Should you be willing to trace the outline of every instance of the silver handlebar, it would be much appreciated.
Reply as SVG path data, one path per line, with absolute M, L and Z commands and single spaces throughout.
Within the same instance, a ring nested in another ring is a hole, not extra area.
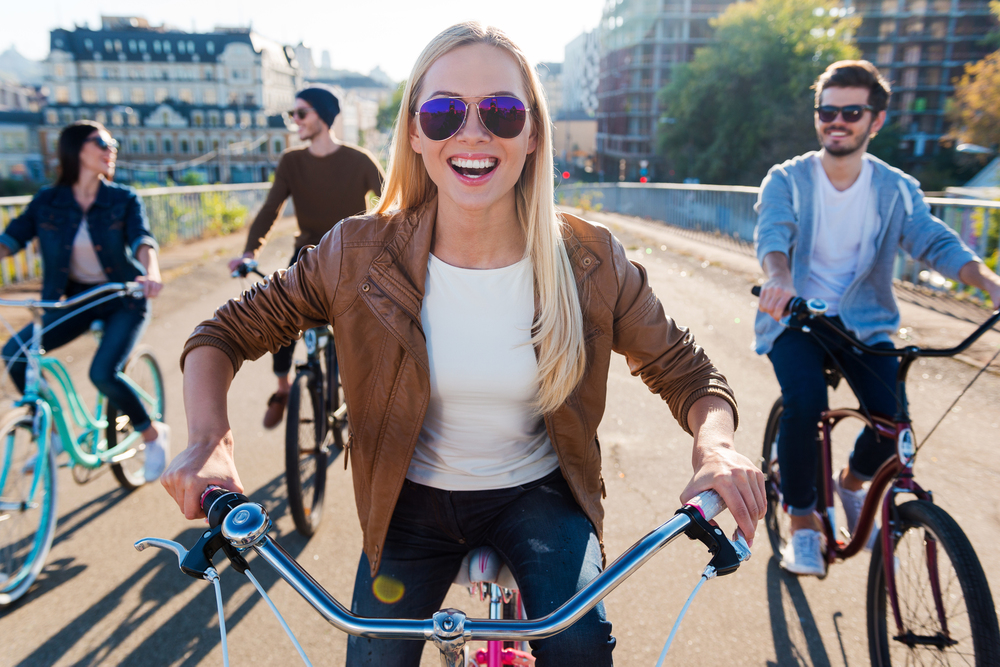
M 460 626 L 465 640 L 490 641 L 514 640 L 527 641 L 553 636 L 571 626 L 665 546 L 685 532 L 692 520 L 687 515 L 679 513 L 648 534 L 611 564 L 599 575 L 559 608 L 543 618 L 513 621 L 507 620 L 469 619 L 459 610 L 442 610 L 452 619 L 437 618 L 424 620 L 367 618 L 354 615 L 321 587 L 280 545 L 263 533 L 250 547 L 271 566 L 330 623 L 345 633 L 364 637 L 386 639 L 434 639 L 436 626 L 450 633 Z M 725 509 L 725 503 L 713 490 L 692 498 L 687 504 L 698 508 L 706 520 L 711 520 Z M 242 531 L 230 529 L 228 525 L 242 510 L 255 503 L 247 503 L 228 515 L 223 525 L 223 534 L 232 533 L 243 535 Z M 257 527 L 263 523 L 255 510 L 250 510 L 252 518 L 244 519 L 244 523 Z M 245 549 L 245 541 L 235 545 Z
M 28 299 L 24 300 L 13 300 L 0 298 L 0 306 L 22 307 L 44 309 L 53 309 L 57 310 L 70 308 L 96 297 L 116 292 L 135 298 L 140 298 L 144 295 L 142 284 L 137 282 L 128 282 L 126 283 L 105 283 L 67 299 L 53 301 Z
M 229 544 L 241 551 L 252 550 L 267 563 L 328 622 L 347 634 L 367 638 L 433 641 L 441 652 L 444 666 L 462 666 L 463 648 L 468 641 L 529 641 L 550 637 L 570 627 L 664 547 L 692 527 L 699 531 L 696 519 L 681 511 L 641 539 L 560 607 L 546 616 L 538 619 L 514 620 L 470 619 L 460 610 L 444 609 L 435 613 L 431 619 L 395 619 L 362 617 L 352 613 L 334 598 L 279 545 L 267 533 L 271 524 L 265 509 L 257 503 L 245 502 L 232 509 L 222 522 L 221 533 Z M 691 499 L 686 505 L 697 508 L 704 520 L 711 520 L 725 509 L 725 504 L 715 491 L 707 491 Z M 182 560 L 183 547 L 170 541 L 148 538 L 135 543 L 138 550 L 153 546 L 170 549 Z M 749 551 L 739 535 L 736 543 L 732 543 L 740 562 L 749 559 Z M 710 527 L 718 539 L 726 540 L 720 528 Z

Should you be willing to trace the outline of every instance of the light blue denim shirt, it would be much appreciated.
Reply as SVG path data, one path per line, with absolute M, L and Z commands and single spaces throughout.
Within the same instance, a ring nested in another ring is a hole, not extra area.
M 892 288 L 894 263 L 900 247 L 916 259 L 926 262 L 946 277 L 957 280 L 961 268 L 970 261 L 981 261 L 950 228 L 932 215 L 916 180 L 873 156 L 866 154 L 873 167 L 872 184 L 874 211 L 870 211 L 869 229 L 861 248 L 856 275 L 843 294 L 839 315 L 846 327 L 866 344 L 888 341 L 899 326 L 899 312 Z M 771 168 L 763 182 L 755 209 L 759 215 L 754 235 L 757 257 L 762 262 L 767 253 L 780 252 L 789 256 L 794 288 L 800 295 L 805 290 L 809 275 L 820 205 L 814 169 L 816 152 L 809 152 Z M 765 313 L 758 311 L 755 322 L 755 349 L 758 354 L 767 354 L 785 326 Z

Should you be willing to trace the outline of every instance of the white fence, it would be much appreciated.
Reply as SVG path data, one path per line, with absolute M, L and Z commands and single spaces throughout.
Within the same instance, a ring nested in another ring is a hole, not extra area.
M 713 235 L 752 254 L 756 214 L 753 209 L 760 189 L 753 187 L 677 184 L 650 184 L 622 183 L 586 184 L 579 183 L 560 187 L 556 191 L 557 202 L 567 205 L 646 218 L 678 228 Z M 996 269 L 1000 231 L 1000 202 L 994 201 L 927 197 L 926 201 L 934 214 L 955 230 L 964 241 Z M 939 288 L 943 286 L 932 274 L 922 274 L 926 267 L 902 254 L 896 266 L 896 278 L 917 284 L 930 282 L 929 287 Z
M 137 190 L 144 204 L 152 233 L 161 245 L 208 236 L 226 234 L 240 227 L 256 215 L 264 201 L 270 188 L 270 183 L 257 183 L 153 188 Z M 7 285 L 40 277 L 42 268 L 36 242 L 29 245 L 24 252 L 0 262 L 0 284 Z M 4 228 L 31 201 L 31 197 L 0 198 L 0 222 Z

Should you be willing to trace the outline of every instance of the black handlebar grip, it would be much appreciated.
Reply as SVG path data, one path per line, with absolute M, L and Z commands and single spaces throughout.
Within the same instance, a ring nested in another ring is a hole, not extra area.
M 211 485 L 206 488 L 201 497 L 200 504 L 201 508 L 206 514 L 213 504 L 220 498 L 228 492 L 227 490 L 215 485 Z
M 756 285 L 751 288 L 751 291 L 752 295 L 757 296 L 759 297 L 761 293 L 761 286 L 757 285 Z
M 207 517 L 210 527 L 214 528 L 219 526 L 232 509 L 250 501 L 245 495 L 215 486 L 211 486 L 202 494 L 202 508 Z

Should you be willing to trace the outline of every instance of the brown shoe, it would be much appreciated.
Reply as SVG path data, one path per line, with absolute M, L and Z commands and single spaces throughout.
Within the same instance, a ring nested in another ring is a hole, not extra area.
M 281 423 L 284 413 L 288 398 L 288 393 L 274 393 L 269 397 L 266 410 L 263 421 L 263 426 L 267 429 L 272 429 L 276 427 Z

